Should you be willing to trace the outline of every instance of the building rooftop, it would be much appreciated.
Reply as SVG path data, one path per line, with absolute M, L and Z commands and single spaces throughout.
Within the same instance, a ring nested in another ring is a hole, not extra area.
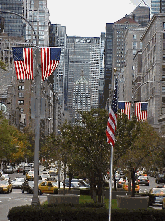
M 132 19 L 128 17 L 127 18 L 127 14 L 126 16 L 115 22 L 114 24 L 127 24 L 125 23 L 132 24 L 139 24 L 139 23 Z

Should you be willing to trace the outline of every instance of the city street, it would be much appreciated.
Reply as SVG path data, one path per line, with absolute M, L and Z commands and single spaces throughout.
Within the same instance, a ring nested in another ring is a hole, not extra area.
M 6 194 L 0 194 L 0 221 L 7 221 L 7 215 L 10 208 L 23 205 L 30 205 L 32 200 L 33 194 L 22 193 L 20 189 L 13 189 L 12 193 Z M 39 199 L 41 203 L 48 199 L 46 194 L 41 195 L 43 196 L 39 196 Z
M 33 195 L 32 194 L 22 193 L 20 189 L 13 189 L 13 190 L 11 193 L 7 194 L 0 194 L 0 221 L 7 221 L 7 215 L 10 208 L 23 205 L 30 205 L 32 200 Z M 140 185 L 140 192 L 149 192 L 150 189 L 157 186 L 157 185 L 155 182 L 155 178 L 153 177 L 149 177 L 150 183 L 150 185 L 148 186 Z M 10 175 L 11 180 L 15 178 L 16 177 L 25 177 L 25 175 L 15 173 Z M 44 194 L 38 197 L 41 203 L 47 200 L 47 194 Z M 161 205 L 159 205 L 152 208 L 158 209 L 162 209 Z

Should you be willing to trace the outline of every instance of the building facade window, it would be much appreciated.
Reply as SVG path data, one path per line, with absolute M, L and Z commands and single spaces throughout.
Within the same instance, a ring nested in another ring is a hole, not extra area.
M 134 34 L 133 37 L 133 39 L 136 39 L 136 34 Z
M 18 100 L 18 104 L 20 105 L 24 105 L 24 100 Z
M 24 85 L 19 85 L 18 88 L 18 90 L 24 90 Z
M 133 42 L 132 45 L 132 49 L 137 49 L 137 42 Z
M 19 92 L 18 95 L 19 98 L 23 98 L 24 96 L 24 94 Z

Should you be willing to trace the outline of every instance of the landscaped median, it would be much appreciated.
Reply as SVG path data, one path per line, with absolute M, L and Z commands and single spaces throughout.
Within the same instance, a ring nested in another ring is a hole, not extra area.
M 67 221 L 71 221 L 75 220 L 82 221 L 107 221 L 109 216 L 108 207 L 109 202 L 107 199 L 104 204 L 98 204 L 92 203 L 90 196 L 80 196 L 79 203 L 75 205 L 73 204 L 59 204 L 55 205 L 55 204 L 50 205 L 46 203 L 42 205 L 38 206 L 26 206 L 14 207 L 9 211 L 8 216 L 9 221 L 62 221 L 60 220 Z M 125 220 L 132 221 L 147 221 L 151 220 L 160 221 L 165 219 L 165 210 L 158 210 L 150 209 L 144 210 L 142 209 L 138 210 L 134 210 L 118 209 L 116 204 L 116 200 L 112 200 L 111 221 L 121 221 Z

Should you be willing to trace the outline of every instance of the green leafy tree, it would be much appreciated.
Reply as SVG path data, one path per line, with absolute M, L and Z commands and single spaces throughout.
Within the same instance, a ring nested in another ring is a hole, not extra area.
M 25 157 L 25 156 L 28 152 L 27 147 L 29 144 L 28 140 L 25 134 L 19 131 L 18 130 L 17 128 L 12 125 L 9 125 L 8 120 L 4 118 L 1 111 L 0 113 L 0 157 L 1 159 L 5 159 L 8 162 L 18 162 L 26 158 Z
M 148 166 L 149 162 L 153 164 L 154 162 L 154 156 L 158 153 L 164 152 L 163 151 L 162 145 L 161 143 L 161 139 L 159 135 L 154 129 L 151 125 L 148 124 L 148 122 L 136 121 L 135 119 L 133 120 L 128 121 L 127 119 L 125 128 L 121 131 L 120 128 L 117 128 L 117 137 L 116 135 L 117 140 L 116 144 L 115 149 L 118 153 L 117 161 L 116 162 L 120 167 L 127 168 L 131 171 L 132 185 L 133 186 L 132 191 L 132 196 L 136 195 L 135 194 L 135 173 L 139 166 L 148 168 Z M 116 147 L 119 143 L 122 144 L 120 148 L 121 149 L 116 148 Z M 119 118 L 120 119 L 118 120 L 123 122 L 123 119 Z M 122 154 L 122 150 L 124 146 L 124 151 Z M 116 158 L 116 153 L 115 156 Z
M 86 176 L 90 181 L 92 197 L 96 202 L 96 185 L 98 189 L 98 201 L 101 202 L 102 191 L 103 183 L 103 176 L 107 171 L 109 167 L 110 151 L 110 147 L 106 141 L 106 127 L 108 119 L 108 111 L 101 109 L 93 109 L 89 112 L 80 113 L 82 116 L 82 122 L 80 122 L 81 126 L 75 126 L 73 130 L 73 140 L 72 138 L 73 146 L 73 161 L 71 163 L 76 170 L 83 174 L 86 174 Z

